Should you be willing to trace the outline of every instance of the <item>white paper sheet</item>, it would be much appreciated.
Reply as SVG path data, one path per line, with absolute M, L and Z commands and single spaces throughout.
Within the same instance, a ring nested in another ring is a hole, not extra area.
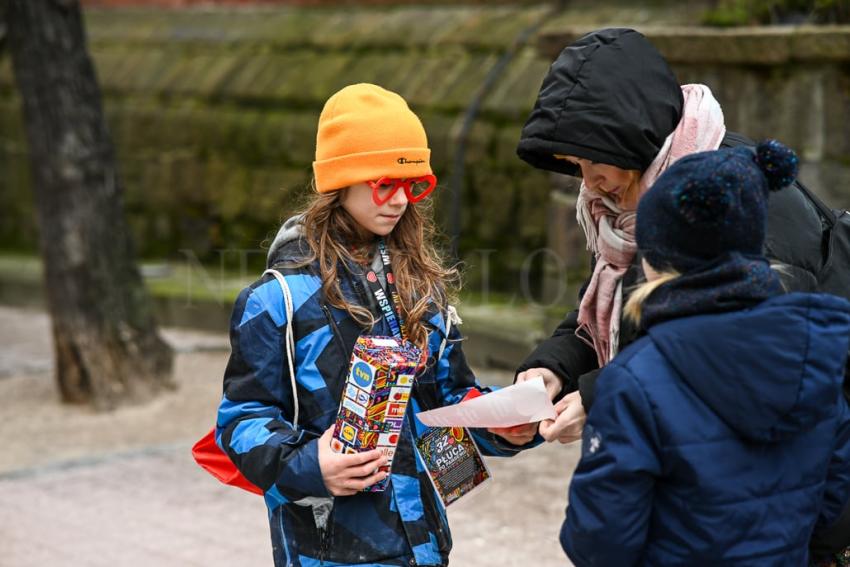
M 501 427 L 506 427 L 556 418 L 556 413 L 546 391 L 542 377 L 537 377 L 458 404 L 418 413 L 417 418 L 426 426 Z

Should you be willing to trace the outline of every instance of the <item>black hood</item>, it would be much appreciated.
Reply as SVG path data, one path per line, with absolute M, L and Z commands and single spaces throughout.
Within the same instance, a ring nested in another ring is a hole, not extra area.
M 554 158 L 552 154 L 567 154 L 625 169 L 643 171 L 649 166 L 681 118 L 683 97 L 679 83 L 663 57 L 643 35 L 633 29 L 613 28 L 592 32 L 564 49 L 550 68 L 543 82 L 534 108 L 523 129 L 517 151 L 520 158 L 537 168 L 578 176 L 578 167 L 566 161 Z

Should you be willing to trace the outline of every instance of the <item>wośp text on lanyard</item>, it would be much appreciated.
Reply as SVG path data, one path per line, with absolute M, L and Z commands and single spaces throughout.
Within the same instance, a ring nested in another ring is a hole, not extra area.
M 383 265 L 390 298 L 381 286 L 378 276 L 373 269 L 369 269 L 366 275 L 367 282 L 381 310 L 383 315 L 390 327 L 393 336 L 403 340 L 406 336 L 406 328 L 402 317 L 401 302 L 396 286 L 390 258 L 384 239 L 380 239 L 378 243 L 378 249 Z

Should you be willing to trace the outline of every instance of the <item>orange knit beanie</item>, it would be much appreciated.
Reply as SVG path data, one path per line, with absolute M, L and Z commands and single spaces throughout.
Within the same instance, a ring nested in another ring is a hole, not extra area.
M 325 193 L 341 189 L 354 184 L 385 177 L 400 178 L 418 177 L 431 174 L 430 153 L 424 128 L 418 117 L 411 111 L 403 98 L 397 94 L 372 84 L 361 83 L 345 87 L 328 99 L 319 118 L 316 149 L 316 160 L 312 163 L 318 193 Z

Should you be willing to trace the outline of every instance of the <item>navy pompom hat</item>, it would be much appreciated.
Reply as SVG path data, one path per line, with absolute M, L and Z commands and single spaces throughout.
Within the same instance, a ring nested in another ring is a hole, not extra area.
M 769 192 L 778 190 L 792 183 L 797 175 L 798 158 L 793 151 L 775 140 L 768 140 L 759 144 L 756 149 L 741 147 L 692 154 L 679 160 L 666 170 L 640 200 L 637 212 L 636 237 L 638 248 L 652 267 L 660 270 L 672 268 L 683 274 L 730 252 L 736 252 L 746 255 L 762 255 L 765 237 L 768 199 Z

